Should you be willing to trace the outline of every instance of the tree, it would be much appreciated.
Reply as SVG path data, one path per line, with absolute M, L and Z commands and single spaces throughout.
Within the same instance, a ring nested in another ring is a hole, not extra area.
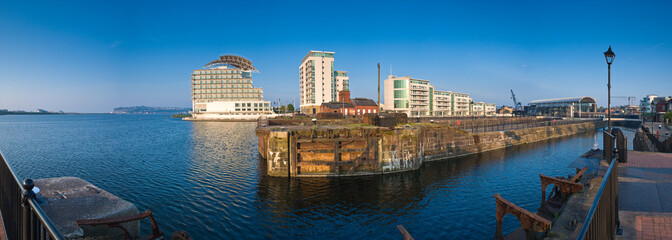
M 289 103 L 286 108 L 287 112 L 292 113 L 296 110 L 295 109 L 294 106 L 290 103 Z
M 504 109 L 504 113 L 510 113 L 510 110 L 506 109 Z
M 281 113 L 285 113 L 286 107 L 284 106 L 280 106 L 279 111 Z
M 604 107 L 599 107 L 597 110 L 597 112 L 605 112 L 606 110 L 606 108 Z
M 668 121 L 672 122 L 672 112 L 667 112 L 663 115 L 664 119 L 668 119 Z

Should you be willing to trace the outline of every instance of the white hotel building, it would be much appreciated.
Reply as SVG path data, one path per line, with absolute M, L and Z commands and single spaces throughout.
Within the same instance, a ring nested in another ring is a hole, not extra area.
M 252 83 L 252 72 L 259 72 L 252 65 L 251 61 L 238 56 L 227 55 L 222 56 L 218 59 L 207 64 L 201 69 L 194 70 L 191 77 L 192 95 L 192 105 L 193 109 L 192 114 L 192 119 L 220 119 L 243 120 L 254 120 L 260 117 L 265 116 L 273 115 L 269 101 L 263 101 L 263 92 L 261 88 L 255 88 Z

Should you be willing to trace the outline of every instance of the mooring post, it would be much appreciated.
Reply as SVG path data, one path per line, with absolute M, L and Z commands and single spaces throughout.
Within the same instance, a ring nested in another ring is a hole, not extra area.
M 36 199 L 36 195 L 33 191 L 34 183 L 32 179 L 25 179 L 22 184 L 24 189 L 22 193 L 22 239 L 32 239 L 30 234 L 31 226 L 31 212 L 30 205 L 29 201 L 32 199 Z

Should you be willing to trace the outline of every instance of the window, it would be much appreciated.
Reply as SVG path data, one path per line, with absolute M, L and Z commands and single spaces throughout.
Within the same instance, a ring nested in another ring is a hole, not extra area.
M 408 100 L 394 100 L 394 108 L 408 108 Z
M 407 87 L 407 83 L 406 80 L 394 80 L 394 88 L 405 88 Z
M 394 90 L 394 98 L 408 98 L 408 91 L 406 90 Z

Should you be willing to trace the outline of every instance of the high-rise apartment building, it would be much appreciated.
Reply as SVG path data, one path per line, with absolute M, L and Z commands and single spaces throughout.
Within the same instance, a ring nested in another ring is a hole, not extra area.
M 490 116 L 495 114 L 495 105 L 488 103 L 479 103 L 475 105 L 477 114 L 473 111 L 472 100 L 468 94 L 437 90 L 430 84 L 428 80 L 414 79 L 409 76 L 401 77 L 390 75 L 384 82 L 384 110 L 401 113 L 406 113 L 409 117 L 428 116 L 468 116 L 473 115 Z
M 316 51 L 310 51 L 303 59 L 299 68 L 300 76 L 300 102 L 301 112 L 307 114 L 315 114 L 319 112 L 321 104 L 336 101 L 338 91 L 349 89 L 349 79 L 346 71 L 334 71 L 334 52 Z
M 235 119 L 255 119 L 259 117 L 272 114 L 270 102 L 263 100 L 263 92 L 261 88 L 255 88 L 252 83 L 252 72 L 259 72 L 252 65 L 251 61 L 238 56 L 227 55 L 222 56 L 218 59 L 207 64 L 201 69 L 194 70 L 191 76 L 193 117 L 198 118 Z

